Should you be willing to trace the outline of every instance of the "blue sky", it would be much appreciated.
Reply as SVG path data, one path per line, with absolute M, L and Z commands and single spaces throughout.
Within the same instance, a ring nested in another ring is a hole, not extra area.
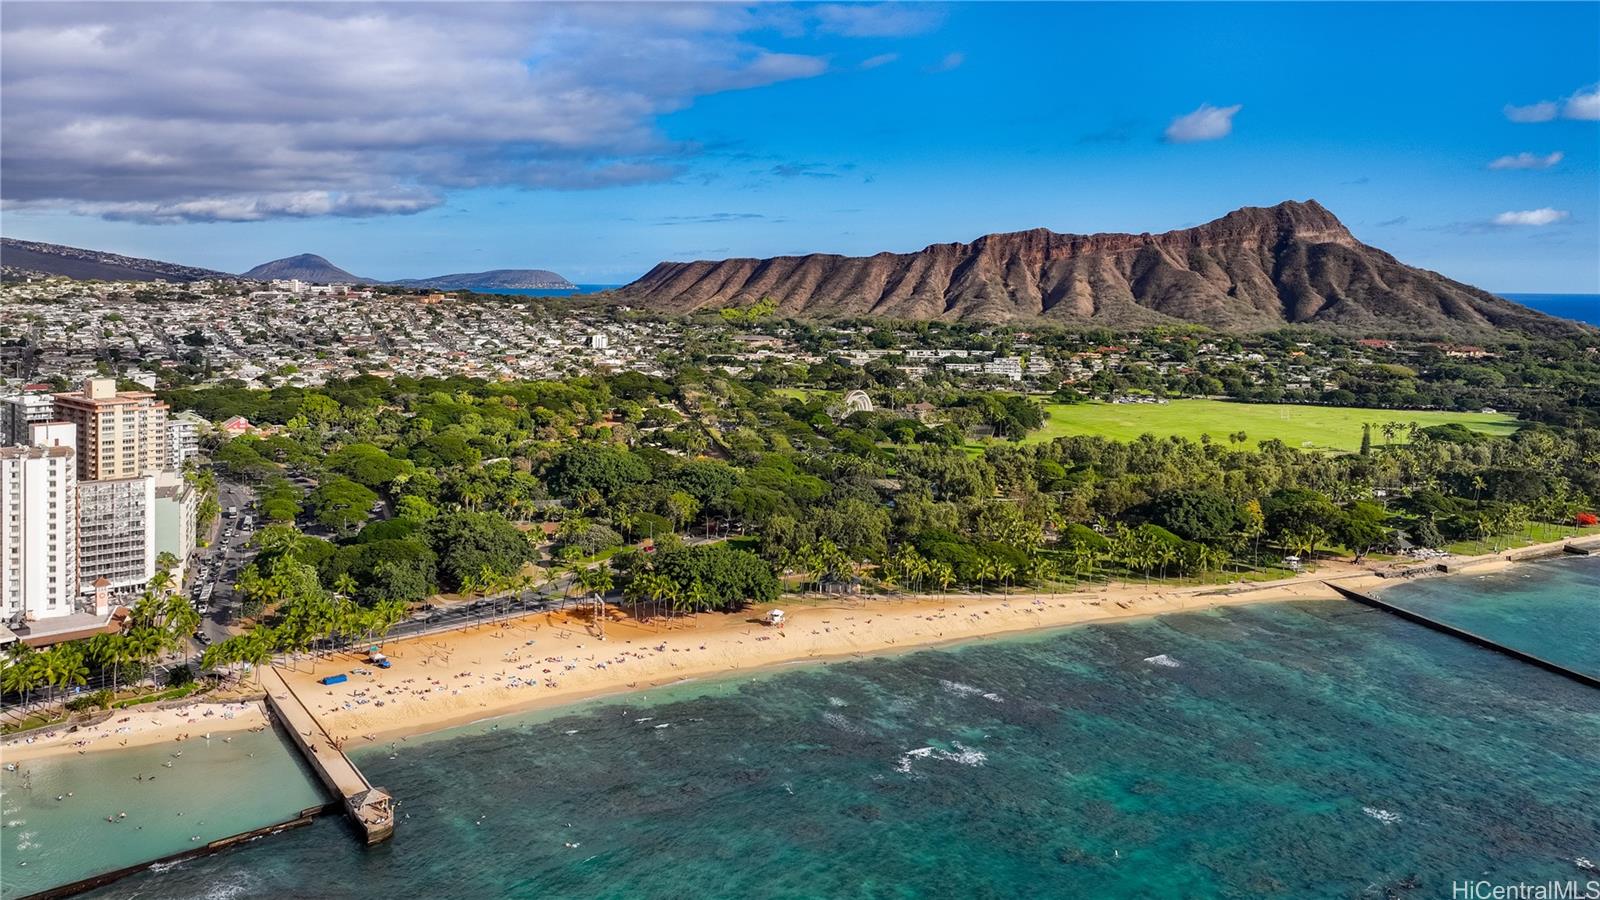
M 297 252 L 318 252 L 357 274 L 387 278 L 499 267 L 548 267 L 582 283 L 622 283 L 664 259 L 895 250 L 1039 226 L 1065 231 L 1158 231 L 1201 223 L 1241 206 L 1315 197 L 1364 240 L 1410 262 L 1495 291 L 1600 292 L 1599 4 L 1051 4 L 494 7 L 187 7 L 180 21 L 168 7 L 55 5 L 46 13 L 5 4 L 3 169 L 4 234 L 235 270 Z M 203 26 L 215 14 L 269 53 L 245 56 Z M 340 52 L 304 47 L 308 16 Z M 373 61 L 373 54 L 426 61 L 411 67 Z

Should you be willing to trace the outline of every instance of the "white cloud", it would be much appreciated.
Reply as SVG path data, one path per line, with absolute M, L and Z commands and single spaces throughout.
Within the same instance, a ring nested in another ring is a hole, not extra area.
M 1191 113 L 1174 118 L 1163 134 L 1167 142 L 1180 143 L 1214 140 L 1228 136 L 1232 130 L 1232 119 L 1243 107 L 1239 104 L 1223 107 L 1217 107 L 1203 103 L 1198 109 Z
M 1566 211 L 1558 210 L 1549 207 L 1532 210 L 1518 211 L 1509 211 L 1501 213 L 1493 219 L 1493 224 L 1501 226 L 1544 226 L 1566 219 L 1570 214 Z
M 923 33 L 938 25 L 944 12 L 935 6 L 913 3 L 894 2 L 873 4 L 853 3 L 819 5 L 807 11 L 817 19 L 819 31 L 851 37 L 885 37 L 904 36 Z
M 937 72 L 944 72 L 953 70 L 961 66 L 965 60 L 965 55 L 961 52 L 958 51 L 949 53 L 930 69 L 930 71 Z
M 1545 101 L 1523 106 L 1505 105 L 1504 110 L 1505 117 L 1514 123 L 1534 123 L 1552 121 L 1556 116 L 1558 111 L 1556 103 L 1549 101 Z
M 883 53 L 867 58 L 860 63 L 860 68 L 865 69 L 873 69 L 896 61 L 899 57 L 899 53 Z
M 1600 120 L 1600 85 L 1592 85 L 1578 90 L 1560 102 L 1546 100 L 1524 106 L 1508 105 L 1504 108 L 1505 115 L 1511 121 L 1521 123 L 1536 123 L 1552 121 L 1559 116 L 1566 119 L 1592 121 Z
M 249 221 L 272 217 L 398 215 L 436 206 L 450 190 L 482 186 L 583 189 L 677 177 L 697 150 L 664 136 L 656 121 L 704 96 L 817 76 L 829 68 L 821 55 L 778 51 L 761 42 L 787 30 L 886 34 L 929 18 L 929 11 L 680 4 L 110 4 L 7 4 L 0 39 L 0 78 L 3 82 L 0 198 L 11 208 L 53 208 L 148 221 Z
M 1563 160 L 1564 155 L 1560 150 L 1543 156 L 1527 152 L 1500 157 L 1489 163 L 1488 168 L 1494 170 L 1525 169 L 1544 169 L 1553 167 Z
M 1586 89 L 1579 90 L 1565 101 L 1562 112 L 1563 117 L 1570 119 L 1594 121 L 1600 119 L 1600 86 L 1593 86 Z

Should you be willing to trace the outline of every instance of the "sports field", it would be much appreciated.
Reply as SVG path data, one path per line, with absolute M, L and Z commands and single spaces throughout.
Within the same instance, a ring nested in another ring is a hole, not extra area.
M 1176 435 L 1195 440 L 1208 433 L 1214 441 L 1228 446 L 1230 433 L 1245 432 L 1247 447 L 1275 437 L 1293 448 L 1356 451 L 1360 448 L 1363 423 L 1371 423 L 1373 445 L 1387 442 L 1380 427 L 1391 420 L 1400 427 L 1394 442 L 1407 442 L 1407 426 L 1413 421 L 1428 426 L 1459 422 L 1472 430 L 1493 434 L 1510 434 L 1519 427 L 1515 417 L 1507 414 L 1390 410 L 1299 405 L 1248 404 L 1216 400 L 1188 399 L 1159 404 L 1109 404 L 1101 402 L 1078 404 L 1045 404 L 1048 416 L 1042 429 L 1027 436 L 1026 444 L 1072 435 L 1094 435 L 1128 442 L 1147 432 L 1160 437 Z

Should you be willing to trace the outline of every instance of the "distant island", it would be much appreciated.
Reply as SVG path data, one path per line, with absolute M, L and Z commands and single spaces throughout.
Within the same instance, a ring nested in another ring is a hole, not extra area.
M 503 289 L 529 289 L 576 290 L 576 285 L 557 273 L 541 269 L 498 269 L 473 273 L 460 273 L 412 279 L 382 280 L 358 276 L 339 267 L 319 255 L 307 253 L 263 263 L 243 273 L 241 277 L 251 280 L 297 280 L 315 283 L 382 284 L 440 290 Z

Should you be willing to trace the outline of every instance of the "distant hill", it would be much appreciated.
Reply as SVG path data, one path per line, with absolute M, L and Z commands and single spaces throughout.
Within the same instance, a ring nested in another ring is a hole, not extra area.
M 344 283 L 378 283 L 371 279 L 361 278 L 336 266 L 319 255 L 307 253 L 280 259 L 261 264 L 243 273 L 241 277 L 247 280 L 263 281 L 280 280 L 295 280 L 321 284 Z
M 218 271 L 61 245 L 0 237 L 0 265 L 6 269 L 38 274 L 63 276 L 75 279 L 117 281 L 155 281 L 184 282 L 221 279 L 234 280 L 236 276 Z
M 540 269 L 498 269 L 483 272 L 455 274 L 422 279 L 387 282 L 393 284 L 442 290 L 486 289 L 490 288 L 509 289 L 533 289 L 574 290 L 576 286 L 557 273 Z
M 1313 200 L 1237 210 L 1205 225 L 1158 234 L 1061 234 L 1044 229 L 984 236 L 970 243 L 935 244 L 917 252 L 856 257 L 822 254 L 756 259 L 661 263 L 636 281 L 611 293 L 616 300 L 677 312 L 777 300 L 781 314 L 818 317 L 881 316 L 911 319 L 1034 320 L 1127 327 L 1194 322 L 1222 329 L 1255 330 L 1307 323 L 1364 332 L 1510 329 L 1525 333 L 1566 334 L 1588 327 L 1549 316 L 1430 271 L 1405 265 L 1387 253 L 1358 241 L 1333 214 Z
M 358 276 L 334 265 L 323 257 L 313 254 L 302 254 L 262 264 L 244 273 L 242 278 L 261 281 L 280 280 L 297 280 L 314 283 L 381 284 L 437 290 L 500 289 L 576 289 L 574 285 L 558 274 L 547 270 L 535 269 L 499 269 L 476 273 L 461 273 L 424 278 L 383 281 Z

